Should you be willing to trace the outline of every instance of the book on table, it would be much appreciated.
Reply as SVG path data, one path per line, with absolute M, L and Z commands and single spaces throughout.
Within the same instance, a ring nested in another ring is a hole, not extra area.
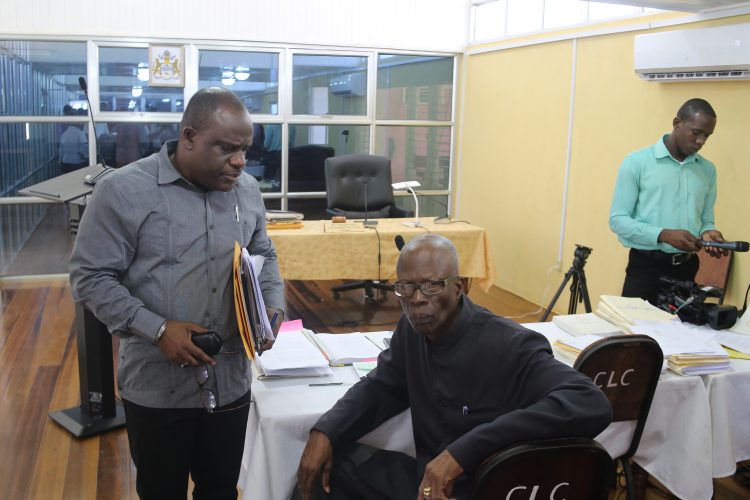
M 652 305 L 646 301 L 640 298 L 628 297 L 623 297 L 608 295 L 601 295 L 600 300 L 594 313 L 601 318 L 618 327 L 625 333 L 633 333 L 631 328 L 637 321 L 671 321 L 674 316 Z
M 333 374 L 328 361 L 318 347 L 309 338 L 310 331 L 303 330 L 281 332 L 277 337 L 272 349 L 265 351 L 253 359 L 253 366 L 259 378 L 328 376 Z
M 305 333 L 310 339 L 321 351 L 328 360 L 331 366 L 341 366 L 363 361 L 375 361 L 381 352 L 388 348 L 388 342 L 393 334 L 393 331 L 369 332 L 359 332 L 335 334 L 327 333 L 313 333 L 309 331 Z
M 552 320 L 558 327 L 573 336 L 590 335 L 596 335 L 601 337 L 613 335 L 622 334 L 622 329 L 592 313 L 585 314 L 559 315 L 553 317 Z

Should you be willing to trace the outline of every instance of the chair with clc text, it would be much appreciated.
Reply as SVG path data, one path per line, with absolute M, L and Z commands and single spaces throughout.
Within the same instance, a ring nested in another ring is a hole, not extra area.
M 366 225 L 369 219 L 388 218 L 403 218 L 411 215 L 411 213 L 396 206 L 393 191 L 390 159 L 381 156 L 361 154 L 351 154 L 325 159 L 325 172 L 327 207 L 327 213 L 331 216 L 344 216 L 348 219 L 364 219 Z M 364 289 L 366 298 L 371 303 L 374 299 L 373 289 L 390 290 L 390 285 L 372 280 L 365 280 L 332 288 L 334 298 L 338 299 L 341 291 Z
M 613 458 L 621 463 L 625 477 L 628 500 L 635 498 L 632 471 L 630 461 L 637 451 L 664 361 L 662 350 L 655 340 L 645 335 L 618 335 L 604 338 L 591 344 L 580 353 L 574 364 L 574 368 L 586 375 L 605 393 L 612 407 L 613 413 L 613 422 L 636 420 L 635 428 L 628 448 Z
M 614 465 L 610 456 L 604 448 L 594 440 L 586 438 L 562 438 L 517 444 L 489 457 L 480 467 L 475 476 L 474 494 L 470 497 L 474 500 L 487 500 L 525 498 L 580 500 L 606 500 L 614 480 Z

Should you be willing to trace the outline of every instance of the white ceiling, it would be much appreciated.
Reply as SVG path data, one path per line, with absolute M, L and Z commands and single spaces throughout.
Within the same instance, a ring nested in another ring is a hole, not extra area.
M 655 8 L 664 10 L 668 10 L 688 12 L 704 12 L 716 9 L 724 9 L 745 4 L 748 5 L 748 0 L 596 0 L 597 2 Z

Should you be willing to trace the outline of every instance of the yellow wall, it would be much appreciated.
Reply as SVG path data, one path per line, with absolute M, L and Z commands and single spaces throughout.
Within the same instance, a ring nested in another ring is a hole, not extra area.
M 750 114 L 750 82 L 693 82 L 665 84 L 641 81 L 633 72 L 633 40 L 636 35 L 657 30 L 645 30 L 578 39 L 569 187 L 561 268 L 546 272 L 557 263 L 566 159 L 573 52 L 573 40 L 533 45 L 467 56 L 464 60 L 465 67 L 462 125 L 458 136 L 457 215 L 488 229 L 498 274 L 497 285 L 532 301 L 546 306 L 572 262 L 575 242 L 594 248 L 585 269 L 594 307 L 600 294 L 620 294 L 628 254 L 608 227 L 608 215 L 614 183 L 621 160 L 629 152 L 647 146 L 671 130 L 671 121 L 680 105 L 692 96 L 706 98 L 719 115 L 715 133 L 700 153 L 715 163 L 718 171 L 717 225 L 728 240 L 750 240 L 747 202 L 750 185 L 750 141 L 748 125 Z M 750 278 L 750 254 L 736 254 L 727 302 L 739 306 Z M 750 14 L 721 20 L 668 27 L 663 30 L 685 29 L 750 21 Z M 556 311 L 567 310 L 567 291 L 557 302 Z

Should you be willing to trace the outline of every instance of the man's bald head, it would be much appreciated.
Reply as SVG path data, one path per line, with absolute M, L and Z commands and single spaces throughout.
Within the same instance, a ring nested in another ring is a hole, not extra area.
M 441 262 L 444 261 L 444 265 L 446 272 L 451 273 L 446 276 L 458 275 L 458 255 L 455 245 L 448 239 L 442 236 L 434 234 L 426 234 L 420 235 L 410 240 L 402 249 L 397 264 L 397 275 L 401 274 L 402 266 L 409 265 L 409 262 L 425 254 L 434 254 Z

